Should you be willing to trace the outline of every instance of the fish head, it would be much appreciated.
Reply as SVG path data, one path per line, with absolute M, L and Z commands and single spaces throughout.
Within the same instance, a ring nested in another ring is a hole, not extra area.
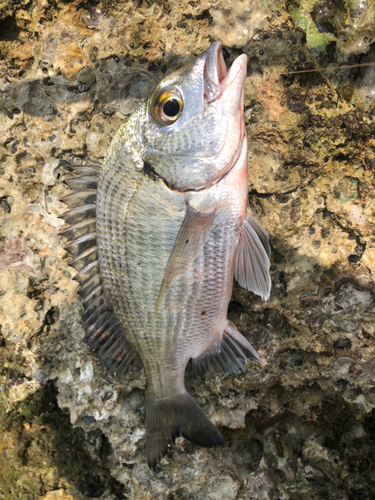
M 228 71 L 225 63 L 220 42 L 214 42 L 207 51 L 199 55 L 195 60 L 169 75 L 161 81 L 146 101 L 144 110 L 146 117 L 142 129 L 142 158 L 157 176 L 161 177 L 171 189 L 182 191 L 196 191 L 207 188 L 217 183 L 235 164 L 240 154 L 243 142 L 246 138 L 243 111 L 244 86 L 247 67 L 247 57 L 244 53 L 236 59 Z

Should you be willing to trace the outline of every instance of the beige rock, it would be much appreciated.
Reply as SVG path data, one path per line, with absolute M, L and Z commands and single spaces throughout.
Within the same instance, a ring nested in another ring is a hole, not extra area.
M 237 0 L 233 1 L 227 0 L 222 0 L 219 4 L 212 9 L 213 24 L 210 30 L 211 36 L 215 39 L 221 41 L 224 45 L 235 48 L 240 48 L 253 38 L 256 33 L 266 26 L 266 21 L 269 11 L 266 5 L 260 0 Z
M 53 64 L 56 70 L 60 70 L 62 74 L 67 80 L 72 81 L 76 80 L 77 74 L 81 70 L 87 65 L 87 61 L 86 57 L 80 48 L 73 42 L 69 44 L 61 44 L 58 48 L 55 55 Z
M 40 500 L 74 500 L 72 496 L 66 493 L 67 492 L 63 489 L 59 489 L 59 490 L 50 491 L 45 494 L 44 496 L 40 497 Z
M 373 102 L 369 93 L 372 73 L 365 73 L 366 92 L 360 89 L 362 68 L 353 81 L 350 72 L 284 76 L 288 72 L 327 61 L 324 53 L 318 62 L 306 45 L 304 28 L 299 28 L 282 2 L 201 0 L 151 4 L 123 1 L 103 2 L 88 10 L 82 2 L 53 2 L 38 0 L 22 9 L 22 2 L 14 3 L 16 32 L 4 31 L 8 38 L 0 41 L 0 424 L 0 491 L 10 498 L 92 498 L 91 484 L 103 500 L 112 500 L 121 493 L 130 499 L 234 498 L 268 500 L 279 498 L 351 498 L 360 493 L 367 498 L 374 497 L 373 462 L 375 323 L 374 150 Z M 150 471 L 145 463 L 144 374 L 138 362 L 121 381 L 106 371 L 86 344 L 81 318 L 82 304 L 60 230 L 64 221 L 58 218 L 67 208 L 59 200 L 70 192 L 62 181 L 67 172 L 63 165 L 91 158 L 102 162 L 112 137 L 125 117 L 147 96 L 160 78 L 208 47 L 213 38 L 226 43 L 225 57 L 231 62 L 241 49 L 250 57 L 245 92 L 245 115 L 249 146 L 249 201 L 252 212 L 269 232 L 272 246 L 272 294 L 267 304 L 235 285 L 229 317 L 258 350 L 264 365 L 248 362 L 246 374 L 200 380 L 187 375 L 187 386 L 207 414 L 222 429 L 226 445 L 221 449 L 202 449 L 179 437 L 156 471 Z M 345 50 L 363 58 L 371 42 L 367 38 L 369 19 L 345 2 L 345 10 L 338 9 L 334 24 L 343 37 L 334 36 L 339 57 L 344 58 Z M 55 446 L 63 413 L 63 453 L 57 455 Z M 313 2 L 303 2 L 309 22 L 313 22 Z M 340 83 L 348 84 L 353 94 L 349 98 Z M 49 396 L 40 407 L 40 397 L 44 392 Z M 50 410 L 57 398 L 60 409 Z M 356 33 L 356 18 L 361 24 Z

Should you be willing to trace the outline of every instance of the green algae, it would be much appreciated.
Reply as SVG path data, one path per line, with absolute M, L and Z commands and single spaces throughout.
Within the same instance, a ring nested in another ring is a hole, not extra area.
M 288 11 L 298 27 L 306 32 L 307 48 L 314 50 L 318 54 L 323 53 L 329 43 L 335 40 L 335 36 L 329 33 L 321 33 L 315 23 L 311 16 L 311 11 L 315 2 L 301 2 L 301 6 L 297 8 L 291 6 Z

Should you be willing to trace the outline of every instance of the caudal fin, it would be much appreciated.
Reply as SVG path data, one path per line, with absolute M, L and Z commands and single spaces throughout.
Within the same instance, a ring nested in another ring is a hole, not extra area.
M 151 469 L 157 462 L 167 451 L 170 444 L 172 444 L 177 436 L 181 435 L 190 441 L 196 444 L 207 447 L 217 446 L 223 444 L 223 439 L 220 433 L 216 427 L 208 418 L 189 394 L 186 392 L 172 398 L 147 401 L 146 432 L 146 451 L 148 464 Z

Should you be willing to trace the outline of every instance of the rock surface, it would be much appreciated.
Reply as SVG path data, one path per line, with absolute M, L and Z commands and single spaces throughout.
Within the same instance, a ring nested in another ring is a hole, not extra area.
M 0 1 L 0 232 L 0 499 L 121 499 L 316 499 L 369 500 L 375 496 L 375 299 L 375 208 L 373 197 L 375 182 L 375 82 L 373 65 L 333 71 L 296 74 L 290 72 L 342 64 L 367 64 L 375 60 L 374 3 L 369 1 L 249 1 L 203 0 L 199 2 L 97 1 Z M 110 375 L 86 346 L 80 317 L 82 308 L 63 238 L 57 235 L 64 223 L 59 217 L 67 208 L 58 200 L 70 192 L 63 183 L 66 161 L 102 160 L 118 126 L 164 75 L 209 47 L 213 39 L 221 39 L 228 64 L 243 51 L 249 56 L 245 101 L 245 114 L 249 144 L 249 202 L 254 214 L 271 235 L 273 292 L 267 304 L 236 285 L 228 316 L 260 352 L 266 366 L 249 363 L 245 375 L 199 380 L 187 376 L 187 388 L 222 432 L 226 443 L 223 449 L 206 450 L 179 438 L 156 472 L 149 471 L 144 458 L 144 372 L 137 362 L 122 381 Z

